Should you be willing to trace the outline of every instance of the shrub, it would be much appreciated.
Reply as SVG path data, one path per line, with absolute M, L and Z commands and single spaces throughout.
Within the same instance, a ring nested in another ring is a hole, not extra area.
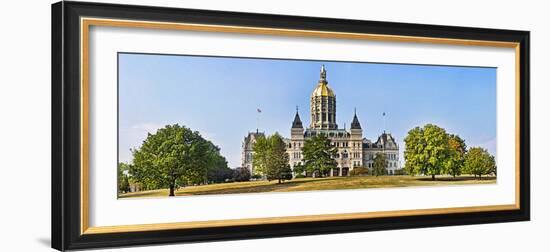
M 281 177 L 283 181 L 286 180 L 291 180 L 293 177 L 292 172 L 289 167 L 287 171 L 282 173 Z
M 394 171 L 394 175 L 407 175 L 406 171 L 404 170 L 406 169 L 398 169 Z
M 256 180 L 260 180 L 264 177 L 260 174 L 255 174 L 251 176 L 252 179 Z
M 236 168 L 233 172 L 233 180 L 238 182 L 249 181 L 251 177 L 250 171 L 246 168 L 244 168 L 240 167 L 242 168 Z
M 362 167 L 357 167 L 350 171 L 350 176 L 365 176 L 369 174 L 369 172 L 368 168 Z

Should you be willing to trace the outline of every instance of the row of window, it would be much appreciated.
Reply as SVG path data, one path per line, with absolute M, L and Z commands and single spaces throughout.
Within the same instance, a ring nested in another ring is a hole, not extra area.
M 386 155 L 386 159 L 389 160 L 398 160 L 398 158 L 397 154 L 389 153 L 384 154 Z M 374 160 L 375 155 L 374 153 L 370 153 L 365 156 L 367 160 Z
M 323 102 L 322 101 L 320 105 L 317 101 L 317 104 L 314 104 L 312 108 L 310 108 L 310 111 L 317 111 L 317 112 L 322 110 L 326 111 L 327 109 L 330 110 L 336 110 L 335 106 L 331 103 L 330 104 L 329 102 L 327 107 L 327 103 Z
M 348 142 L 332 142 L 331 144 L 332 146 L 341 147 L 348 147 L 349 143 L 348 145 Z
M 332 115 L 329 120 L 328 118 L 327 120 L 327 114 L 325 113 L 317 113 L 319 114 L 314 114 L 313 116 L 313 120 L 318 122 L 321 117 L 321 121 L 326 121 L 328 120 L 334 122 L 335 120 L 335 116 L 333 113 Z
M 345 158 L 349 158 L 350 154 L 346 152 L 342 152 L 344 153 L 337 153 L 332 157 L 336 159 L 341 158 L 347 159 Z M 292 159 L 302 159 L 302 153 L 300 152 L 292 152 Z M 352 152 L 351 154 L 352 158 L 361 158 L 361 153 L 359 152 Z
M 350 154 L 350 153 L 349 153 L 345 151 L 341 153 L 335 153 L 337 154 L 332 157 L 335 158 L 341 158 L 345 159 L 349 158 Z M 247 163 L 252 162 L 253 158 L 253 154 L 254 153 L 250 152 L 245 154 L 245 162 Z M 302 153 L 300 152 L 293 152 L 292 154 L 292 158 L 295 159 L 302 159 Z M 354 159 L 361 158 L 361 152 L 351 152 L 351 153 L 351 157 Z M 388 160 L 397 160 L 397 155 L 395 154 L 386 154 Z M 397 167 L 397 162 L 386 161 L 388 167 Z M 366 155 L 366 159 L 369 160 L 374 160 L 374 153 L 370 153 Z M 354 166 L 360 166 L 360 162 L 358 161 L 354 161 Z M 372 169 L 372 163 L 368 163 L 368 167 Z M 301 147 L 301 143 L 296 144 L 295 142 L 294 145 L 295 147 L 296 145 Z M 289 144 L 290 148 L 291 144 Z
M 290 143 L 288 144 L 288 148 L 293 148 L 295 149 L 300 148 L 302 147 L 302 143 L 300 142 L 293 142 L 295 143 Z
M 339 154 L 341 153 L 337 153 L 331 158 L 335 158 L 336 159 L 341 157 L 342 158 L 347 159 L 349 156 L 350 155 L 346 152 L 342 152 L 344 153 Z
M 349 142 L 332 142 L 331 144 L 332 146 L 341 147 L 350 147 Z M 351 145 L 353 148 L 358 148 L 362 147 L 362 144 L 357 142 L 352 142 Z
M 306 136 L 315 136 L 319 134 L 320 135 L 324 135 L 328 137 L 334 137 L 345 138 L 349 138 L 350 136 L 350 134 L 348 133 L 343 133 L 339 132 L 339 133 L 330 132 L 328 133 L 324 132 L 308 131 L 306 134 Z
M 297 148 L 302 148 L 302 143 L 300 142 L 296 142 L 298 143 L 289 143 L 288 146 L 290 148 L 299 149 Z M 386 154 L 386 158 L 389 160 L 398 160 L 397 155 L 398 154 Z M 364 157 L 368 160 L 374 160 L 375 154 L 373 153 L 369 153 Z M 352 158 L 361 158 L 361 156 L 362 152 L 352 152 Z M 338 145 L 335 147 L 348 147 L 348 143 L 346 142 L 338 143 L 337 141 L 336 145 Z M 252 159 L 252 152 L 250 152 L 246 154 L 245 159 L 247 160 Z M 347 151 L 346 153 L 345 149 L 343 153 L 347 154 Z M 334 147 L 334 142 L 333 145 Z
M 397 162 L 386 162 L 386 167 L 389 168 L 398 168 Z M 370 162 L 365 165 L 369 168 L 374 168 L 374 163 L 372 163 Z

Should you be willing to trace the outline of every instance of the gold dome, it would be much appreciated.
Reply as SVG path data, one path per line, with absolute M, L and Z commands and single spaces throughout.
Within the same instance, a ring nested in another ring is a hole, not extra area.
M 334 93 L 331 88 L 328 87 L 327 83 L 321 82 L 319 82 L 319 83 L 312 93 L 312 96 L 324 96 L 335 97 Z

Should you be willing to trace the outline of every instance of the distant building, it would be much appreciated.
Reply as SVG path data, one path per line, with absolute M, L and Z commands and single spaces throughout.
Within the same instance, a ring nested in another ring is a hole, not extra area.
M 249 170 L 253 175 L 254 173 L 253 160 L 254 150 L 253 152 L 253 147 L 256 142 L 256 139 L 261 136 L 265 136 L 263 132 L 259 132 L 258 130 L 255 132 L 249 132 L 247 136 L 245 137 L 243 142 L 242 145 L 242 152 L 241 159 L 242 167 L 245 168 L 249 169 Z
M 304 128 L 297 108 L 291 128 L 290 139 L 285 139 L 289 156 L 289 163 L 292 169 L 295 165 L 303 164 L 303 158 L 302 149 L 306 139 L 321 134 L 327 136 L 330 140 L 332 145 L 337 147 L 337 154 L 335 158 L 337 165 L 330 173 L 331 176 L 348 176 L 350 171 L 357 167 L 373 168 L 373 163 L 376 153 L 383 153 L 386 157 L 386 169 L 390 175 L 395 173 L 395 170 L 399 169 L 399 146 L 391 134 L 384 132 L 375 143 L 363 137 L 363 129 L 355 112 L 352 119 L 350 129 L 342 128 L 338 128 L 336 121 L 336 96 L 332 89 L 328 86 L 328 82 L 326 76 L 326 69 L 322 65 L 320 75 L 320 79 L 317 85 L 313 91 L 310 98 L 310 127 Z M 264 133 L 258 132 L 251 132 L 245 138 L 243 142 L 242 161 L 242 166 L 247 168 L 252 172 L 255 170 L 252 164 L 253 156 L 253 146 L 257 137 L 264 136 Z
M 374 158 L 377 153 L 383 153 L 386 157 L 386 168 L 388 175 L 394 175 L 396 170 L 400 169 L 399 154 L 399 147 L 394 138 L 389 134 L 384 132 L 383 134 L 379 136 L 377 141 L 373 144 L 370 140 L 364 139 L 363 142 L 363 162 L 364 166 L 370 169 L 373 169 Z

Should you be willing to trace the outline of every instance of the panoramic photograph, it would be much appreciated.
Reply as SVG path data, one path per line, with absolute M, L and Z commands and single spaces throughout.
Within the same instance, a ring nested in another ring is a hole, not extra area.
M 228 194 L 433 186 L 462 186 L 497 183 L 496 146 L 496 68 L 486 67 L 425 65 L 313 60 L 278 59 L 127 53 L 118 53 L 118 149 L 117 190 L 119 199 Z

